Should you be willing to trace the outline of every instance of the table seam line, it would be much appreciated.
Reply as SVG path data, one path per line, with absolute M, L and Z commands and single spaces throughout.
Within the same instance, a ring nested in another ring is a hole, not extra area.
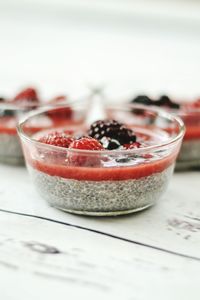
M 79 225 L 69 223 L 62 221 L 57 220 L 50 218 L 45 217 L 26 213 L 24 213 L 2 209 L 0 209 L 0 212 L 8 213 L 22 216 L 27 217 L 34 218 L 59 224 L 71 227 L 82 230 L 87 231 L 101 235 L 126 242 L 131 244 L 135 244 L 136 245 L 141 246 L 162 252 L 188 259 L 194 260 L 200 262 L 200 258 L 195 256 L 192 256 L 185 254 L 173 251 L 173 250 L 164 249 L 164 248 L 137 241 L 126 238 L 124 238 L 120 236 L 95 229 L 90 228 Z

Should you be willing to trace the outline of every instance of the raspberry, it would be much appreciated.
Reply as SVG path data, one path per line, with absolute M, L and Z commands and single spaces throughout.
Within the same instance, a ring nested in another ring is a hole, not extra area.
M 119 142 L 121 145 L 130 143 L 136 141 L 136 137 L 131 129 L 127 128 L 124 124 L 120 123 L 115 120 L 100 120 L 95 122 L 94 122 L 91 126 L 89 130 L 89 136 L 101 141 L 101 139 L 105 137 L 110 138 Z
M 15 96 L 13 101 L 16 102 L 39 102 L 38 96 L 36 90 L 32 88 L 28 88 L 24 90 L 23 90 Z
M 57 146 L 61 147 L 68 148 L 71 143 L 73 142 L 73 138 L 66 134 L 67 133 L 61 132 L 52 132 L 47 135 L 40 138 L 39 141 L 46 144 Z
M 95 154 L 95 155 L 83 153 L 69 153 L 68 158 L 69 163 L 73 164 L 75 166 L 99 166 L 101 162 L 100 160 L 100 156 L 99 156 Z M 69 149 L 86 150 L 102 150 L 104 149 L 100 142 L 90 137 L 82 137 L 81 139 L 75 140 L 69 145 Z
M 89 137 L 84 137 L 77 140 L 74 140 L 69 146 L 69 148 L 73 149 L 86 150 L 102 150 L 104 149 L 100 142 L 93 138 Z

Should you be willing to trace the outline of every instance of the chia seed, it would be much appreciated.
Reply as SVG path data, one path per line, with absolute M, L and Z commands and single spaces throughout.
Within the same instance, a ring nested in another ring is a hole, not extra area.
M 155 174 L 137 179 L 122 180 L 116 181 L 87 181 L 62 178 L 57 176 L 51 176 L 35 169 L 30 166 L 28 166 L 32 179 L 40 195 L 47 200 L 49 204 L 59 209 L 74 213 L 86 215 L 92 215 L 101 216 L 126 214 L 144 209 L 156 203 L 166 189 L 170 178 L 172 174 L 174 166 L 172 165 L 163 171 Z

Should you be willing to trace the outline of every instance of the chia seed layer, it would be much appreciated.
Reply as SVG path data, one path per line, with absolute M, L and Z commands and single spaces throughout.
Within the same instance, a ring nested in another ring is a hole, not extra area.
M 185 140 L 182 145 L 180 153 L 177 160 L 176 170 L 182 170 L 190 168 L 200 168 L 200 140 Z
M 19 139 L 17 135 L 9 134 L 7 134 L 3 133 L 5 134 L 0 134 L 0 162 L 3 163 L 9 164 L 18 165 L 24 164 L 23 152 L 22 151 Z
M 63 210 L 74 213 L 86 215 L 93 215 L 100 216 L 125 214 L 140 210 L 152 205 L 158 200 L 165 190 L 173 171 L 174 165 L 172 165 L 163 171 L 155 174 L 137 179 L 133 179 L 116 181 L 90 181 L 70 179 L 63 178 L 56 176 L 52 176 L 37 170 L 33 168 L 29 165 L 28 167 L 34 183 L 40 195 L 48 201 L 50 205 Z

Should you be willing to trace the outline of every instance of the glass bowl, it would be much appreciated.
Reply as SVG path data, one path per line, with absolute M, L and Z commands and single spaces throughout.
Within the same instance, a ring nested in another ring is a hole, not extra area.
M 52 112 L 45 118 L 47 119 L 38 120 L 31 125 L 34 132 L 41 130 L 43 128 L 50 128 L 63 125 L 61 124 L 73 124 L 75 125 L 84 123 L 87 116 L 89 101 L 87 97 L 87 101 L 83 99 L 71 102 L 67 102 L 67 105 L 63 111 L 62 104 L 56 103 L 47 104 L 49 103 L 44 103 L 40 104 L 36 103 L 29 103 L 25 105 L 15 105 L 8 101 L 0 104 L 0 162 L 3 163 L 15 165 L 24 165 L 24 159 L 20 141 L 18 136 L 16 127 L 18 122 L 20 118 L 27 114 L 28 112 L 36 110 L 38 107 L 42 108 L 49 107 L 53 108 Z
M 140 137 L 147 140 L 148 146 L 135 149 L 123 150 L 106 150 L 100 151 L 71 149 L 59 147 L 39 142 L 38 139 L 45 134 L 44 128 L 35 133 L 30 126 L 39 120 L 45 119 L 52 109 L 35 112 L 34 114 L 26 116 L 18 125 L 18 130 L 22 143 L 27 166 L 34 184 L 40 195 L 47 200 L 49 204 L 57 208 L 68 212 L 85 215 L 106 216 L 112 216 L 131 213 L 137 211 L 142 210 L 154 204 L 161 196 L 165 190 L 172 175 L 175 161 L 179 151 L 184 133 L 184 125 L 181 119 L 158 109 L 149 108 L 139 105 L 134 105 L 129 108 L 119 107 L 109 107 L 106 111 L 109 118 L 120 120 L 126 116 L 127 123 L 135 132 Z M 64 130 L 73 135 L 81 135 L 87 132 L 87 128 L 83 127 L 74 127 L 69 125 L 57 127 L 55 131 Z

